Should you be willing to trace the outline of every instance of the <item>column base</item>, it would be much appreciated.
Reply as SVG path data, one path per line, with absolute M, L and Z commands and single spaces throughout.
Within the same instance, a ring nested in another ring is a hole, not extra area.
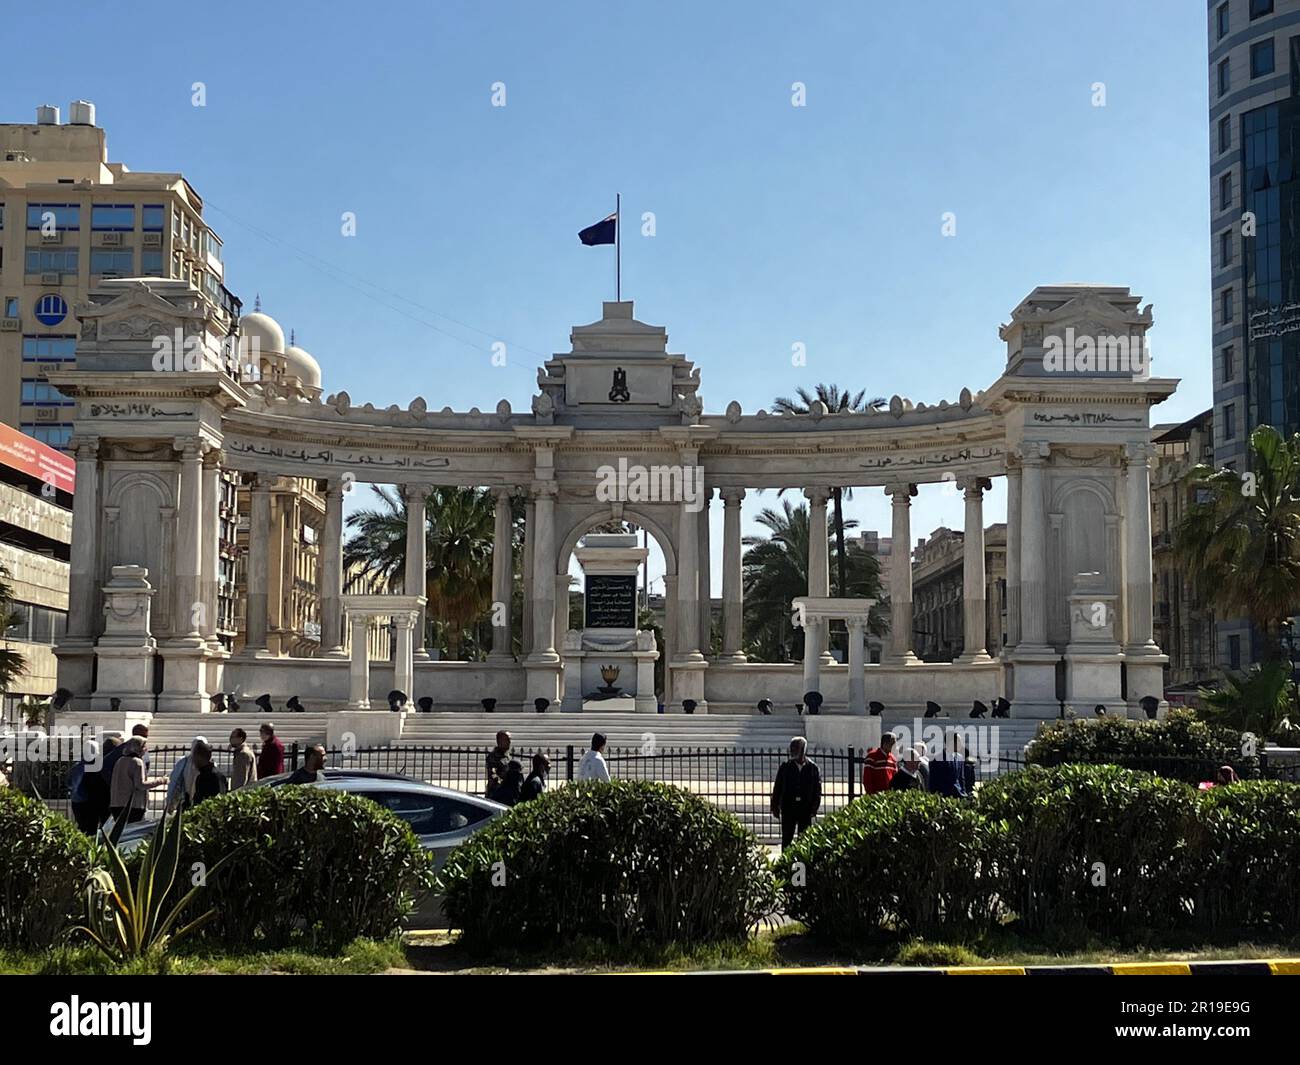
M 894 666 L 905 665 L 914 665 L 921 664 L 921 661 L 911 650 L 902 655 L 888 655 L 882 658 L 882 664 Z
M 346 649 L 340 645 L 323 651 L 317 656 L 324 659 L 339 660 L 348 660 L 350 656 Z
M 748 662 L 748 657 L 744 652 L 738 651 L 732 652 L 724 652 L 717 657 L 716 661 L 721 664 L 742 664 Z
M 280 658 L 280 656 L 267 648 L 251 648 L 246 647 L 233 657 L 237 659 L 250 659 L 263 660 Z M 345 654 L 340 657 L 349 657 Z
M 954 659 L 954 664 L 966 664 L 987 663 L 993 661 L 993 657 L 988 654 L 986 650 L 982 650 L 971 654 L 963 654 Z

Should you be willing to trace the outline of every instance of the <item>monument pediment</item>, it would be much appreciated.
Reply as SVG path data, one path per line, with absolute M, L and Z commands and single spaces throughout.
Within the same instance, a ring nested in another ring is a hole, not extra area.
M 540 395 L 534 399 L 534 412 L 543 418 L 562 413 L 609 413 L 624 409 L 659 412 L 675 411 L 693 399 L 699 386 L 699 372 L 684 356 L 667 352 L 667 332 L 663 327 L 650 325 L 634 319 L 632 302 L 604 302 L 602 319 L 571 330 L 572 351 L 554 355 L 539 372 Z

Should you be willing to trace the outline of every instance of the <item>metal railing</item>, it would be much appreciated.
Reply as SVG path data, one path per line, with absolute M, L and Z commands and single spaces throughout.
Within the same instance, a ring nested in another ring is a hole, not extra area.
M 781 826 L 770 814 L 770 796 L 776 773 L 790 755 L 783 749 L 609 747 L 604 751 L 609 770 L 614 778 L 657 781 L 686 788 L 737 817 L 764 842 L 776 842 Z M 327 749 L 326 767 L 389 773 L 476 795 L 485 795 L 487 748 L 480 746 L 394 746 Z M 838 810 L 860 795 L 864 751 L 848 747 L 835 749 L 809 749 L 808 756 L 819 765 L 822 784 L 821 815 Z M 13 786 L 69 813 L 68 781 L 73 761 L 22 761 L 15 766 Z M 1223 761 L 1187 757 L 1119 758 L 1111 756 L 1103 764 L 1117 764 L 1194 784 L 1214 780 Z M 552 787 L 574 780 L 583 749 L 570 745 L 545 748 L 517 747 L 510 754 L 528 773 L 534 753 L 546 754 L 550 761 L 548 784 Z M 1241 779 L 1277 779 L 1300 783 L 1300 764 L 1260 756 L 1230 762 Z M 976 784 L 1028 765 L 1023 751 L 1005 751 L 989 758 L 971 760 L 971 771 Z M 166 778 L 189 747 L 171 746 L 148 749 L 148 777 Z M 295 743 L 285 747 L 285 771 L 292 771 L 302 765 L 308 745 Z M 165 806 L 166 786 L 150 791 L 147 817 L 160 816 Z M 232 755 L 228 749 L 216 749 L 213 758 L 218 772 L 229 775 Z

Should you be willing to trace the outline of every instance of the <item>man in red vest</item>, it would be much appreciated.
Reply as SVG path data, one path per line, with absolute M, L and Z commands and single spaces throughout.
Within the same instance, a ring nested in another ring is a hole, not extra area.
M 887 732 L 882 735 L 880 746 L 867 751 L 861 781 L 864 794 L 872 794 L 889 790 L 897 769 L 897 762 L 892 752 L 896 739 L 894 734 Z

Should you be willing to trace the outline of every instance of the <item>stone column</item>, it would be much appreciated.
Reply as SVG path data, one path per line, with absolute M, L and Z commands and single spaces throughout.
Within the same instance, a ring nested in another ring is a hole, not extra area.
M 533 650 L 533 611 L 534 551 L 536 531 L 536 512 L 534 499 L 529 495 L 525 503 L 525 516 L 523 562 L 522 575 L 523 595 L 521 652 L 526 656 Z
M 825 630 L 825 622 L 806 618 L 804 625 L 803 685 L 804 693 L 812 691 L 820 691 L 820 676 L 822 644 L 822 634 Z
M 1126 501 L 1124 519 L 1125 561 L 1125 580 L 1124 595 L 1127 625 L 1126 657 L 1137 655 L 1157 655 L 1161 653 L 1153 638 L 1152 579 L 1152 548 L 1150 526 L 1149 471 L 1150 444 L 1138 443 L 1125 446 L 1126 480 Z
M 913 622 L 910 511 L 910 500 L 917 492 L 916 486 L 909 483 L 898 483 L 886 487 L 886 492 L 892 499 L 892 513 L 891 546 L 889 573 L 891 628 L 888 661 L 892 664 L 912 664 L 918 661 L 912 650 Z
M 534 486 L 535 522 L 535 541 L 532 561 L 533 577 L 533 657 L 548 661 L 558 661 L 554 639 L 556 603 L 555 542 L 554 517 L 556 487 L 553 483 L 543 482 Z
M 1020 500 L 1020 619 L 1019 646 L 1036 651 L 1046 651 L 1046 567 L 1045 560 L 1046 540 L 1045 533 L 1046 519 L 1044 479 L 1049 447 L 1045 444 L 1026 444 L 1023 453 Z
M 429 490 L 428 485 L 413 484 L 404 486 L 403 493 L 407 506 L 407 519 L 404 586 L 406 595 L 422 596 L 426 594 L 427 551 L 426 506 Z M 413 652 L 414 658 L 425 660 L 429 657 L 425 644 L 426 614 L 422 607 L 416 624 L 417 630 Z
M 363 615 L 354 615 L 349 616 L 350 640 L 349 694 L 349 709 L 369 710 L 369 675 L 368 618 Z
M 204 603 L 201 591 L 202 521 L 202 474 L 203 452 L 200 440 L 194 439 L 176 439 L 174 445 L 180 452 L 180 466 L 174 572 L 174 613 L 173 630 L 174 638 L 189 644 L 201 642 Z
M 97 633 L 95 611 L 100 515 L 98 455 L 100 439 L 93 437 L 76 437 L 73 446 L 76 461 L 69 577 L 69 609 L 67 625 L 67 643 L 91 643 Z M 149 574 L 156 581 L 159 575 Z
M 829 533 L 827 517 L 827 503 L 830 494 L 828 489 L 819 486 L 805 489 L 803 493 L 809 502 L 808 596 L 829 597 Z M 820 621 L 815 625 L 818 653 L 823 665 L 833 664 L 834 659 L 829 650 L 829 621 Z M 814 626 L 809 625 L 805 627 L 805 642 L 812 633 Z
M 492 582 L 493 596 L 492 619 L 492 648 L 488 659 L 503 661 L 513 660 L 511 618 L 513 582 L 512 506 L 511 500 L 513 489 L 509 487 L 500 487 L 494 490 L 495 504 L 495 519 Z
M 695 661 L 702 660 L 703 656 L 698 648 L 700 628 L 699 591 L 699 536 L 697 524 L 698 515 L 683 501 L 679 506 L 678 583 L 677 590 L 678 612 L 678 657 Z
M 201 632 L 209 646 L 215 650 L 220 649 L 219 629 L 218 588 L 220 569 L 220 523 L 221 452 L 215 448 L 208 451 L 203 458 L 201 485 L 202 507 L 202 526 L 201 587 L 205 617 Z
M 320 574 L 321 586 L 321 652 L 331 657 L 343 657 L 342 604 L 343 497 L 344 493 L 341 481 L 331 478 L 326 484 L 324 524 Z
M 246 577 L 247 581 L 246 628 L 244 652 L 250 654 L 265 654 L 267 645 L 269 542 L 271 515 L 271 488 L 274 477 L 260 473 L 254 475 L 250 488 L 249 542 Z
M 1007 624 L 1007 637 L 1004 651 L 1014 647 L 1020 640 L 1020 560 L 1021 522 L 1021 470 L 1018 464 L 1012 465 L 1010 459 L 1007 468 L 1007 541 L 1006 564 Z
M 663 634 L 665 657 L 663 700 L 666 707 L 672 705 L 672 671 L 669 664 L 677 655 L 679 642 L 678 637 L 677 606 L 678 602 L 677 589 L 678 582 L 676 574 L 664 573 L 664 621 Z
M 403 611 L 393 616 L 395 629 L 394 668 L 394 688 L 405 693 L 410 704 L 415 701 L 413 660 L 414 662 L 413 630 L 419 622 L 420 611 Z
M 867 714 L 865 676 L 865 646 L 866 624 L 862 618 L 847 618 L 848 650 L 847 658 L 849 675 L 848 684 L 848 712 L 856 714 Z
M 723 626 L 722 659 L 736 662 L 743 662 L 747 659 L 743 651 L 743 571 L 741 523 L 741 503 L 745 496 L 745 488 L 728 487 L 720 490 L 724 508 L 723 589 Z
M 698 570 L 699 574 L 699 649 L 706 657 L 710 654 L 712 646 L 711 587 L 711 554 L 709 516 L 712 488 L 703 488 L 703 505 L 696 518 L 699 538 Z
M 987 651 L 986 618 L 986 568 L 982 497 L 985 489 L 992 486 L 987 478 L 973 477 L 960 480 L 958 485 L 964 490 L 965 512 L 965 529 L 963 535 L 963 650 L 957 661 L 965 663 L 990 661 Z

